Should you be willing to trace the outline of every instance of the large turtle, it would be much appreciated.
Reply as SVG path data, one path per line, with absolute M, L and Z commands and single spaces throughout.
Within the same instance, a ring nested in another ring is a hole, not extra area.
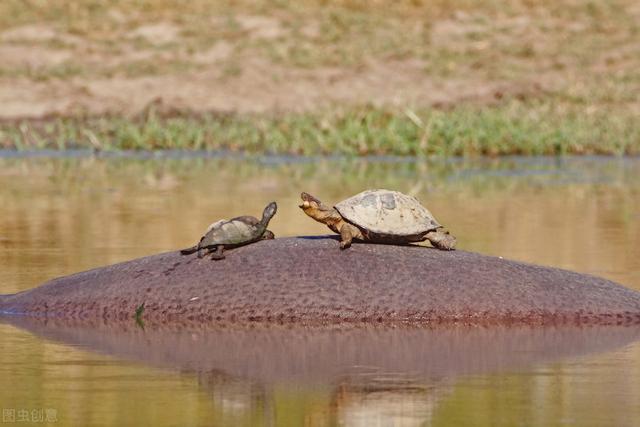
M 299 207 L 309 216 L 317 221 L 325 224 L 333 231 L 341 235 L 340 248 L 344 249 L 349 247 L 353 239 L 382 243 L 403 244 L 428 240 L 438 249 L 447 250 L 453 250 L 457 240 L 439 224 L 428 210 L 420 204 L 416 198 L 394 191 L 380 189 L 364 191 L 339 203 L 333 207 L 326 206 L 321 201 L 307 193 L 301 193 L 302 203 Z
M 234 218 L 230 220 L 221 220 L 211 224 L 197 245 L 181 250 L 181 254 L 190 254 L 198 251 L 198 258 L 201 258 L 210 252 L 212 254 L 211 258 L 217 260 L 224 259 L 224 249 L 242 246 L 259 240 L 268 239 L 274 239 L 274 234 L 269 230 L 267 230 L 268 223 L 275 214 L 277 210 L 277 203 L 271 202 L 265 207 L 261 220 L 251 216 L 242 216 Z

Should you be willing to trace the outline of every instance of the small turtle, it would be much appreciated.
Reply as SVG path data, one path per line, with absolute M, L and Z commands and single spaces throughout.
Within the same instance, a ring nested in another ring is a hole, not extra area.
M 429 240 L 434 247 L 444 250 L 453 250 L 457 240 L 439 224 L 428 210 L 420 204 L 416 198 L 394 191 L 381 189 L 364 191 L 339 203 L 334 207 L 326 206 L 319 200 L 307 193 L 301 193 L 302 204 L 298 206 L 309 216 L 317 221 L 325 224 L 333 231 L 341 235 L 340 249 L 344 249 L 349 247 L 353 239 L 381 243 L 404 244 Z
M 242 216 L 234 218 L 230 220 L 221 220 L 211 224 L 197 245 L 179 251 L 184 255 L 198 252 L 198 258 L 201 258 L 210 252 L 212 254 L 211 258 L 216 260 L 225 259 L 224 250 L 228 248 L 232 248 L 248 244 L 265 239 L 274 239 L 274 234 L 269 230 L 267 230 L 268 223 L 275 214 L 277 210 L 277 206 L 275 202 L 271 202 L 265 207 L 261 220 L 251 216 Z

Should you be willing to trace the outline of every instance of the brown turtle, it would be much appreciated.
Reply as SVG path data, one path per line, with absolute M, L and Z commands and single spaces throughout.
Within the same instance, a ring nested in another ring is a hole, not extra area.
M 181 254 L 190 254 L 197 251 L 199 259 L 211 251 L 212 255 L 211 258 L 217 260 L 225 258 L 224 253 L 224 249 L 245 245 L 259 240 L 268 239 L 274 239 L 274 234 L 269 230 L 267 230 L 268 223 L 275 214 L 277 210 L 276 202 L 272 202 L 265 207 L 261 220 L 251 216 L 242 216 L 234 218 L 230 220 L 221 220 L 211 224 L 197 245 L 181 250 Z
M 394 191 L 379 189 L 364 191 L 339 203 L 334 207 L 325 206 L 321 201 L 307 193 L 301 193 L 302 203 L 299 207 L 309 216 L 317 221 L 325 224 L 333 231 L 340 234 L 341 238 L 340 247 L 344 249 L 349 247 L 353 239 L 380 243 L 403 244 L 428 240 L 438 249 L 447 250 L 453 250 L 457 240 L 438 223 L 430 212 L 418 202 L 416 198 Z

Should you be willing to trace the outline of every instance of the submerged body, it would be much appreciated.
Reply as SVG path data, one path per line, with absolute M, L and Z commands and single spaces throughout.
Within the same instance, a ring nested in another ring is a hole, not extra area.
M 446 252 L 406 246 L 384 245 L 354 245 L 348 255 L 338 250 L 333 238 L 281 238 L 240 247 L 223 262 L 191 262 L 175 252 L 169 252 L 54 279 L 43 286 L 13 295 L 0 295 L 0 322 L 5 315 L 32 316 L 42 322 L 66 318 L 88 323 L 91 329 L 87 336 L 96 337 L 95 328 L 109 322 L 119 322 L 135 329 L 134 312 L 144 302 L 143 321 L 148 329 L 168 332 L 172 325 L 193 325 L 200 330 L 207 324 L 238 333 L 261 324 L 271 324 L 285 334 L 290 332 L 285 324 L 297 324 L 305 328 L 335 324 L 351 329 L 359 326 L 388 324 L 403 328 L 415 323 L 430 327 L 441 323 L 512 326 L 518 324 L 556 326 L 561 323 L 629 325 L 640 325 L 640 293 L 596 277 L 461 251 Z
M 275 214 L 277 210 L 277 206 L 275 202 L 271 202 L 264 210 L 263 215 L 261 220 L 251 216 L 242 216 L 234 218 L 230 220 L 221 220 L 211 224 L 197 245 L 181 250 L 182 255 L 198 252 L 199 259 L 208 253 L 212 253 L 212 259 L 224 259 L 224 249 L 232 248 L 252 243 L 259 240 L 268 239 L 274 239 L 274 234 L 269 230 L 267 230 L 268 223 Z
M 341 235 L 340 247 L 344 249 L 349 247 L 353 239 L 380 243 L 403 244 L 428 240 L 435 247 L 442 250 L 453 250 L 457 240 L 437 222 L 431 213 L 414 198 L 395 191 L 381 190 L 365 191 L 339 203 L 334 207 L 329 207 L 316 198 L 305 192 L 301 194 L 302 203 L 300 207 L 306 214 L 317 221 L 325 224 L 333 231 Z

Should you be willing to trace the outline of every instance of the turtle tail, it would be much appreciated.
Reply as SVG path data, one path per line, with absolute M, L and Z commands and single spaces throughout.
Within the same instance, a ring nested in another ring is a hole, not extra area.
M 192 254 L 198 250 L 198 245 L 194 245 L 194 246 L 180 250 L 180 253 L 184 255 Z

